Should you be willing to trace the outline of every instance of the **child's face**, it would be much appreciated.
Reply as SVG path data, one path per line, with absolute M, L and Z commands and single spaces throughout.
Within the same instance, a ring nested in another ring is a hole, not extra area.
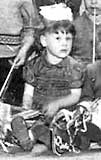
M 90 13 L 93 14 L 94 12 L 94 8 L 95 6 L 96 10 L 97 15 L 101 15 L 101 0 L 84 0 L 87 8 Z
M 44 42 L 43 46 L 46 47 L 47 51 L 47 53 L 52 55 L 53 57 L 58 59 L 62 59 L 66 57 L 70 54 L 72 47 L 72 45 L 73 37 L 71 33 L 66 33 L 66 31 L 62 30 L 60 30 L 54 33 L 45 33 L 45 35 L 43 37 Z

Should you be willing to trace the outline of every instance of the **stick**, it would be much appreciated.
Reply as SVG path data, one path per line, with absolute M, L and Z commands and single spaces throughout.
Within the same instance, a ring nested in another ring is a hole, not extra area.
M 93 54 L 92 61 L 94 64 L 96 56 L 96 54 L 95 56 L 96 52 L 95 49 L 95 45 L 96 41 L 95 43 L 96 31 L 96 8 L 97 0 L 93 0 L 91 1 L 94 11 L 93 24 Z
M 93 26 L 93 56 L 92 61 L 94 64 L 95 60 L 95 42 L 96 30 L 96 8 L 94 8 L 94 13 Z
M 2 96 L 2 92 L 3 93 L 8 82 L 14 68 L 16 63 L 16 62 L 15 60 L 10 70 L 4 83 L 0 91 L 0 98 Z
M 11 75 L 16 63 L 16 61 L 15 59 L 13 64 L 14 65 L 12 65 L 10 70 L 4 83 L 0 91 L 0 99 L 4 91 L 9 80 Z M 10 45 L 5 45 L 13 52 L 15 52 L 12 47 L 8 46 Z

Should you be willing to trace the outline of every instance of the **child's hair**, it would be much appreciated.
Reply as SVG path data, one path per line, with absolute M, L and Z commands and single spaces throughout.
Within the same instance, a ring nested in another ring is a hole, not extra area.
M 73 37 L 73 41 L 75 37 L 76 32 L 75 29 L 75 28 L 73 24 L 73 16 L 70 8 L 65 5 L 66 4 L 61 3 L 60 4 L 56 4 L 51 6 L 45 6 L 40 8 L 40 13 L 39 11 L 40 16 L 40 20 L 42 23 L 41 27 L 37 29 L 35 33 L 36 33 L 36 38 L 35 42 L 39 42 L 40 44 L 40 37 L 41 35 L 45 35 L 45 33 L 57 33 L 58 31 L 65 32 L 67 33 L 65 34 L 71 33 Z
M 45 34 L 46 32 L 51 33 L 56 33 L 58 31 L 64 32 L 64 29 L 67 34 L 70 33 L 71 33 L 73 37 L 73 41 L 74 43 L 75 33 L 76 35 L 75 27 L 72 22 L 71 22 L 68 20 L 54 21 L 47 21 L 44 19 L 42 19 L 43 23 L 43 27 L 36 30 L 35 35 L 36 35 L 35 38 L 34 46 L 35 46 L 37 53 L 38 51 L 40 55 L 40 52 L 44 49 L 40 42 L 40 36 Z
M 75 28 L 73 24 L 73 23 L 68 20 L 64 20 L 54 21 L 46 20 L 46 19 L 42 17 L 41 19 L 42 19 L 43 24 L 43 28 L 39 29 L 39 37 L 41 35 L 45 35 L 43 34 L 47 32 L 50 33 L 54 33 L 58 31 L 58 30 L 62 30 L 60 31 L 65 30 L 66 32 L 67 33 L 71 33 L 73 36 L 74 37 L 76 33 Z

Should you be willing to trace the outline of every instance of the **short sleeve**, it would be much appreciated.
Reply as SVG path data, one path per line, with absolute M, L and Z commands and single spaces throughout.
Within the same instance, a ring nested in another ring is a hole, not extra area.
M 84 80 L 85 72 L 85 70 L 83 66 L 77 63 L 73 65 L 72 72 L 72 77 L 71 84 L 71 88 L 81 88 L 83 84 Z
M 23 78 L 26 83 L 33 85 L 34 81 L 34 60 L 30 60 L 32 61 L 28 61 L 23 68 Z

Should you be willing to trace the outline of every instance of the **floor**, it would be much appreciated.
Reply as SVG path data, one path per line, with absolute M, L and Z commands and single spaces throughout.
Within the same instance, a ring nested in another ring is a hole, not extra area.
M 44 152 L 40 154 L 35 154 L 33 151 L 28 153 L 24 152 L 20 152 L 22 151 L 18 149 L 19 150 L 15 150 L 17 151 L 11 154 L 7 153 L 4 153 L 2 149 L 0 149 L 0 160 L 58 160 L 56 159 L 61 160 L 67 160 L 68 157 L 68 160 L 101 160 L 101 148 L 100 148 L 95 144 L 94 143 L 89 151 L 82 152 L 77 154 L 78 153 L 66 153 L 65 155 L 59 156 L 55 155 L 48 151 L 49 152 Z

